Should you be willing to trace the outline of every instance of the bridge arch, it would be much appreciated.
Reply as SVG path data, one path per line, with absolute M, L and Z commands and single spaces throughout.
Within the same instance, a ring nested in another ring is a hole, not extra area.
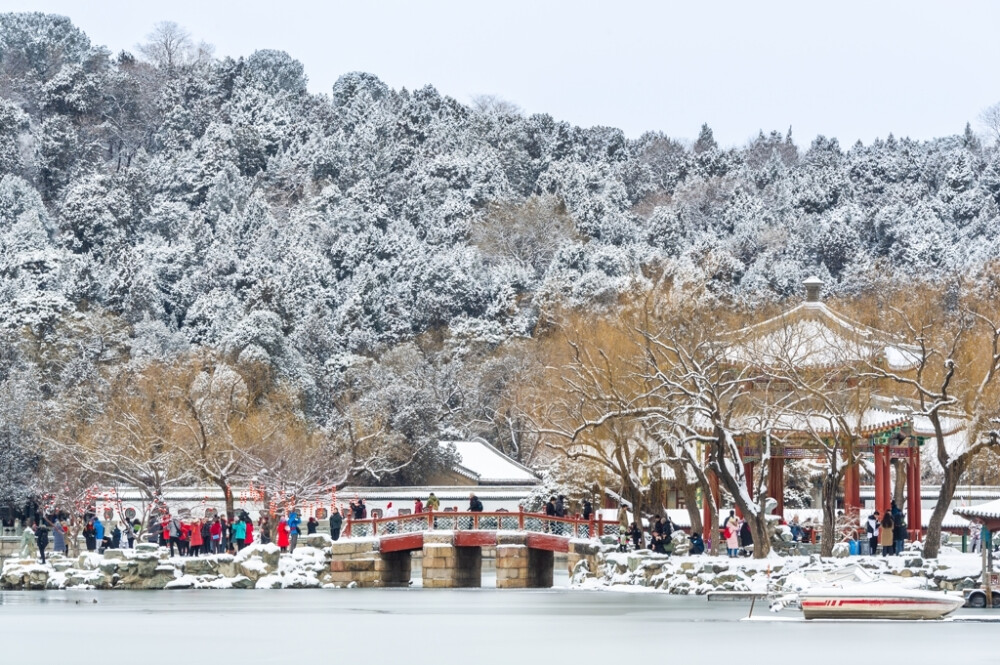
M 578 542 L 572 546 L 571 539 L 596 535 L 605 529 L 604 523 L 566 518 L 554 518 L 528 513 L 469 514 L 430 513 L 396 518 L 354 521 L 351 531 L 357 532 L 359 521 L 365 525 L 365 532 L 373 535 L 362 539 L 350 538 L 333 544 L 331 569 L 334 583 L 364 586 L 408 586 L 412 573 L 412 552 L 422 552 L 422 580 L 424 588 L 449 588 L 480 587 L 482 583 L 482 548 L 496 548 L 497 588 L 549 588 L 553 585 L 555 553 L 568 553 L 571 566 L 589 551 L 596 553 L 596 546 Z M 463 519 L 471 527 L 490 525 L 495 529 L 441 529 L 442 524 L 461 527 Z M 582 545 L 584 554 L 576 552 Z M 505 524 L 515 528 L 502 529 Z

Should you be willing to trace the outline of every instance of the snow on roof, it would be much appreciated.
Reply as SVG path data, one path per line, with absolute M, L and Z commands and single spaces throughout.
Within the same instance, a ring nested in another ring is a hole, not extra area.
M 961 434 L 961 442 L 957 438 L 951 445 L 964 445 L 964 435 L 965 421 L 957 417 L 941 417 L 941 423 L 942 429 L 946 439 L 946 447 L 948 443 L 947 439 L 956 434 Z M 926 416 L 914 413 L 913 418 L 913 432 L 915 435 L 928 437 L 935 435 L 934 428 L 929 418 Z
M 751 407 L 744 413 L 740 413 L 734 423 L 738 428 L 749 431 L 760 431 L 766 429 L 776 432 L 803 432 L 812 431 L 819 435 L 825 435 L 839 432 L 840 425 L 837 419 L 820 413 L 808 416 L 799 414 L 782 414 L 769 420 L 762 416 Z M 854 430 L 863 435 L 869 435 L 899 427 L 909 422 L 910 414 L 872 407 L 865 410 L 859 417 L 857 413 L 853 414 L 842 414 Z
M 469 486 L 418 486 L 416 487 L 375 487 L 347 488 L 338 494 L 342 501 L 346 501 L 350 497 L 358 496 L 367 502 L 388 500 L 399 501 L 412 501 L 418 498 L 425 500 L 431 491 L 443 502 L 448 501 L 462 501 L 467 499 L 471 489 Z M 516 486 L 504 485 L 491 486 L 487 488 L 474 488 L 475 495 L 483 500 L 514 500 L 519 501 L 529 497 L 531 491 L 521 484 Z
M 440 441 L 439 445 L 443 447 L 449 445 L 454 446 L 458 459 L 457 465 L 453 466 L 454 471 L 480 483 L 489 484 L 537 484 L 541 479 L 529 469 L 511 459 L 482 439 L 474 439 L 467 441 Z
M 993 519 L 1000 519 L 1000 499 L 972 506 L 959 507 L 954 509 L 955 513 L 964 517 L 973 518 L 971 517 Z
M 734 363 L 759 364 L 776 364 L 785 358 L 802 367 L 835 367 L 865 360 L 872 355 L 882 355 L 891 370 L 905 370 L 914 368 L 919 360 L 916 349 L 903 344 L 886 344 L 879 342 L 879 332 L 840 316 L 822 302 L 806 301 L 780 315 L 734 332 L 730 335 L 735 341 L 725 352 L 727 359 Z

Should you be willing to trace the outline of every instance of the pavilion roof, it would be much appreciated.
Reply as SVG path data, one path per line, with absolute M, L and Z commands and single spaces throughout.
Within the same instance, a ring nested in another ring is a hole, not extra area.
M 960 507 L 954 509 L 955 513 L 966 518 L 975 518 L 985 523 L 991 531 L 1000 530 L 1000 499 L 977 505 Z
M 919 348 L 901 343 L 887 344 L 879 331 L 851 320 L 837 313 L 818 299 L 818 285 L 822 283 L 814 277 L 805 282 L 811 298 L 774 317 L 730 333 L 731 344 L 724 352 L 728 361 L 734 364 L 772 366 L 789 359 L 799 367 L 832 368 L 851 365 L 874 356 L 884 358 L 889 368 L 896 371 L 912 370 L 919 363 Z
M 838 434 L 842 430 L 837 419 L 821 413 L 814 414 L 782 414 L 769 420 L 757 415 L 748 414 L 740 418 L 738 428 L 744 431 L 762 431 L 766 428 L 778 435 L 797 432 L 813 432 L 821 436 Z M 874 408 L 870 408 L 858 414 L 844 414 L 851 428 L 863 436 L 870 436 L 899 428 L 910 422 L 911 416 L 907 413 Z

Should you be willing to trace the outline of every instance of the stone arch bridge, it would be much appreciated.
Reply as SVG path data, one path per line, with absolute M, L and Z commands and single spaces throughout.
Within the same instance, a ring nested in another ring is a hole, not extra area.
M 344 530 L 345 538 L 332 544 L 331 581 L 341 585 L 354 584 L 367 587 L 407 587 L 411 580 L 413 552 L 422 554 L 422 581 L 425 588 L 481 587 L 483 548 L 495 549 L 497 588 L 547 588 L 552 586 L 556 553 L 565 553 L 570 572 L 581 559 L 596 556 L 598 549 L 596 539 L 603 535 L 618 535 L 618 525 L 597 520 L 549 517 L 542 514 L 501 512 L 489 513 L 430 512 L 391 518 L 346 521 Z

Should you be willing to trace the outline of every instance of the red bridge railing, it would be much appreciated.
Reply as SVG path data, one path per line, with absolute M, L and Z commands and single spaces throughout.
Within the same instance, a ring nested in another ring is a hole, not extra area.
M 543 513 L 498 511 L 494 512 L 472 512 L 434 511 L 389 517 L 345 520 L 343 534 L 348 537 L 365 537 L 435 530 L 457 531 L 462 530 L 514 531 L 536 532 L 575 538 L 594 538 L 606 535 L 618 536 L 619 528 L 618 522 L 605 522 L 600 517 L 587 520 L 574 517 L 551 517 Z

